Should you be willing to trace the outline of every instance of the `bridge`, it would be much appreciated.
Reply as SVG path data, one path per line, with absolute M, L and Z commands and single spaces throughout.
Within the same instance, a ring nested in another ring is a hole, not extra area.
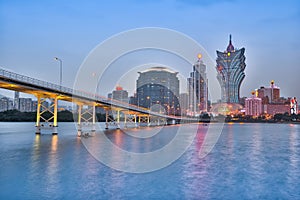
M 53 130 L 52 133 L 54 135 L 58 134 L 57 128 L 58 126 L 57 118 L 58 114 L 58 102 L 59 100 L 71 102 L 77 104 L 78 110 L 78 118 L 77 122 L 78 136 L 82 135 L 82 126 L 85 124 L 90 124 L 92 133 L 96 131 L 96 107 L 100 107 L 104 108 L 106 115 L 106 129 L 113 125 L 120 129 L 120 114 L 122 111 L 124 118 L 124 124 L 133 123 L 136 125 L 142 123 L 146 123 L 150 126 L 150 116 L 157 118 L 157 125 L 164 123 L 165 125 L 170 119 L 173 123 L 180 120 L 193 121 L 194 123 L 197 119 L 183 118 L 177 116 L 167 115 L 152 111 L 149 109 L 107 98 L 99 95 L 76 90 L 70 88 L 40 80 L 5 70 L 0 68 L 0 88 L 16 91 L 34 95 L 37 99 L 36 134 L 41 134 L 41 128 L 46 128 L 41 121 L 48 122 L 46 123 L 52 122 L 49 127 Z M 53 103 L 50 106 L 46 107 L 44 102 L 49 100 Z M 115 113 L 115 117 L 111 117 L 109 113 L 113 111 Z M 46 117 L 45 113 L 51 114 L 51 117 Z M 84 106 L 88 108 L 83 109 Z M 164 120 L 160 121 L 160 119 L 166 119 Z

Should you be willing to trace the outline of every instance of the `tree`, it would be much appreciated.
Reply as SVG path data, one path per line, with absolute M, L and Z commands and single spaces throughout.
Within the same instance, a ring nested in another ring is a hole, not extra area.
M 273 116 L 275 117 L 273 117 L 275 121 L 282 121 L 283 119 L 283 114 L 282 113 L 278 113 Z

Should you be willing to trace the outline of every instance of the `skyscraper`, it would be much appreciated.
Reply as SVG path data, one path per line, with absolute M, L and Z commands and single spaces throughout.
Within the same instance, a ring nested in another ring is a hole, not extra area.
M 14 109 L 19 110 L 19 92 L 17 91 L 15 91 L 14 96 L 14 105 L 13 103 Z
M 128 92 L 126 90 L 122 90 L 124 89 L 120 86 L 118 86 L 117 85 L 116 90 L 115 89 L 112 93 L 112 99 L 113 99 L 127 103 L 128 103 Z
M 30 98 L 19 98 L 19 111 L 24 112 L 32 112 L 32 99 Z
M 240 87 L 245 75 L 244 71 L 246 66 L 244 52 L 245 54 L 245 48 L 235 49 L 232 43 L 230 34 L 229 40 L 229 44 L 226 50 L 223 52 L 216 51 L 217 53 L 217 61 L 216 59 L 217 65 L 216 67 L 217 71 L 217 78 L 221 87 L 221 101 L 224 103 L 239 103 L 240 93 Z
M 263 100 L 263 104 L 275 103 L 279 103 L 278 102 L 280 98 L 280 88 L 274 84 L 276 83 L 272 79 L 270 87 L 265 87 L 263 86 L 256 90 L 257 96 Z
M 156 107 L 153 105 L 157 104 L 164 108 L 165 114 L 180 114 L 179 95 L 179 80 L 177 76 L 178 73 L 170 70 L 164 67 L 154 67 L 149 69 L 142 72 L 139 72 L 139 76 L 137 82 L 137 105 L 143 107 L 147 108 Z
M 189 97 L 188 93 L 180 93 L 179 95 L 179 99 L 181 111 L 181 114 L 184 116 L 186 116 L 189 110 Z
M 189 105 L 189 113 L 194 114 L 198 113 L 202 111 L 207 111 L 208 94 L 207 83 L 206 66 L 201 59 L 201 53 L 200 55 L 199 53 L 197 62 L 193 65 L 193 70 L 190 74 L 190 76 L 187 80 L 188 85 Z
M 4 97 L 0 98 L 0 112 L 6 111 L 8 110 L 12 110 L 13 108 L 13 102 L 10 98 L 2 96 Z

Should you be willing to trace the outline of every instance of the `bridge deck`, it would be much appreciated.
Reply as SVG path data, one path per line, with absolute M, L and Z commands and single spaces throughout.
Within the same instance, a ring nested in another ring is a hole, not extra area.
M 118 101 L 104 97 L 98 95 L 76 90 L 55 84 L 33 78 L 5 70 L 0 68 L 0 87 L 5 89 L 22 92 L 34 95 L 38 97 L 53 98 L 57 98 L 60 100 L 77 103 L 82 103 L 86 105 L 94 105 L 106 108 L 114 109 L 119 110 L 132 114 L 140 113 L 160 117 L 171 119 L 182 119 L 181 117 L 175 116 L 166 115 L 159 113 L 148 110 L 150 109 L 140 107 L 126 103 Z M 184 118 L 187 120 L 189 118 Z M 193 120 L 192 118 L 188 120 Z

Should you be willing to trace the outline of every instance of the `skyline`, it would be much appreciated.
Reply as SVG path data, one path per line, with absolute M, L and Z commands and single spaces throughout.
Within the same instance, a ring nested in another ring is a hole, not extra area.
M 59 65 L 52 57 L 57 57 L 63 59 L 63 86 L 72 87 L 78 70 L 84 59 L 95 46 L 109 37 L 123 31 L 130 29 L 145 27 L 161 27 L 175 30 L 188 35 L 194 39 L 206 49 L 211 58 L 215 61 L 216 57 L 216 50 L 223 51 L 227 48 L 229 34 L 232 34 L 233 45 L 237 48 L 245 47 L 246 65 L 245 72 L 246 76 L 241 87 L 241 97 L 250 95 L 251 91 L 261 86 L 265 86 L 273 79 L 282 90 L 282 97 L 295 96 L 300 97 L 300 93 L 296 84 L 299 62 L 296 57 L 300 52 L 298 48 L 300 29 L 298 25 L 300 20 L 299 1 L 290 1 L 283 3 L 276 1 L 254 2 L 232 1 L 187 1 L 151 1 L 141 2 L 133 0 L 125 3 L 121 2 L 116 3 L 106 2 L 101 4 L 95 1 L 84 4 L 76 1 L 71 4 L 66 1 L 56 1 L 48 2 L 28 1 L 0 2 L 1 11 L 0 18 L 2 24 L 0 40 L 2 45 L 0 49 L 0 66 L 12 71 L 50 82 L 59 83 Z M 215 80 L 217 73 L 214 66 L 207 65 L 207 68 L 214 70 Z M 132 89 L 124 87 L 132 96 Z M 192 66 L 186 69 L 187 74 L 192 70 Z

